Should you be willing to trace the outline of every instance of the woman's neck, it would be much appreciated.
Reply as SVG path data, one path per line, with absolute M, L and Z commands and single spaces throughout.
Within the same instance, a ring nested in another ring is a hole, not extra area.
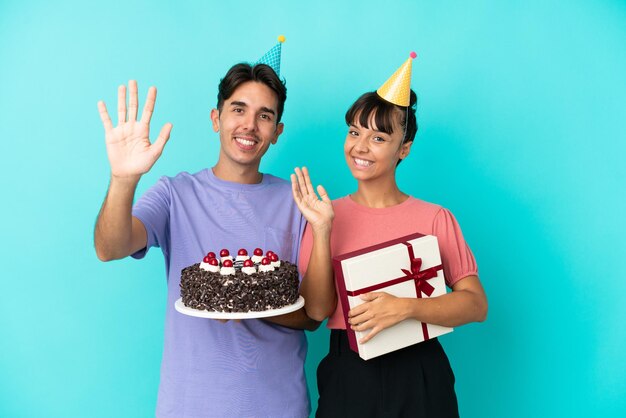
M 409 196 L 402 192 L 398 187 L 394 180 L 385 184 L 374 184 L 366 182 L 359 182 L 357 191 L 350 195 L 351 199 L 357 203 L 372 208 L 383 208 L 397 205 L 402 203 L 407 200 Z

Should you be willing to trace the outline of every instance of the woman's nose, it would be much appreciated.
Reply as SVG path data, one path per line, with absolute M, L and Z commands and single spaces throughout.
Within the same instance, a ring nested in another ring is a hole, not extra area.
M 360 136 L 362 137 L 359 137 L 355 145 L 355 149 L 357 152 L 364 153 L 368 151 L 368 139 L 364 136 Z

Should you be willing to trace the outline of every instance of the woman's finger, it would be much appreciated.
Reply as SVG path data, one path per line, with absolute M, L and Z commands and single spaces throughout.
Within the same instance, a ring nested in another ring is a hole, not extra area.
M 318 185 L 317 188 L 318 193 L 320 197 L 323 201 L 327 203 L 331 203 L 331 199 L 329 198 L 328 194 L 325 189 L 322 185 Z
M 368 334 L 359 341 L 360 344 L 363 344 L 369 341 L 370 340 L 381 331 L 382 331 L 383 328 L 379 327 L 373 327 Z
M 298 183 L 300 191 L 304 197 L 305 196 L 309 194 L 308 193 L 306 188 L 306 184 L 304 178 L 302 170 L 300 168 L 296 167 L 295 171 L 298 179 Z
M 359 315 L 351 317 L 348 321 L 351 325 L 355 326 L 359 326 L 363 324 L 374 318 L 370 315 L 367 315 L 364 313 Z
M 350 320 L 351 328 L 355 331 L 364 331 L 368 329 L 372 328 L 376 325 L 376 321 L 374 321 L 374 318 L 364 319 L 366 318 L 361 318 L 359 322 L 353 321 L 355 320 Z
M 309 172 L 307 168 L 303 166 L 302 170 L 305 183 L 306 190 L 309 195 L 315 195 L 314 189 L 311 182 Z
M 300 192 L 299 186 L 297 182 L 297 178 L 295 174 L 291 174 L 290 176 L 292 188 L 292 193 L 297 205 L 299 206 L 302 196 Z
M 363 303 L 351 309 L 348 313 L 348 317 L 351 318 L 355 317 L 362 314 L 368 310 L 368 307 L 366 303 Z

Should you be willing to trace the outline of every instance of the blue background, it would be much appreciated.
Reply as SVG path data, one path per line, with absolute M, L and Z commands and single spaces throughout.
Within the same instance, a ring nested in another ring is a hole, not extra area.
M 360 93 L 377 88 L 415 49 L 420 54 L 413 67 L 413 88 L 418 92 L 420 129 L 409 159 L 399 167 L 398 180 L 403 191 L 450 208 L 457 217 L 476 256 L 491 306 L 487 322 L 465 326 L 442 338 L 455 372 L 462 417 L 624 416 L 626 405 L 625 249 L 626 61 L 626 3 L 622 1 L 428 2 L 424 1 L 292 2 L 132 2 L 113 0 L 102 2 L 0 1 L 0 178 L 3 197 L 0 212 L 2 300 L 0 304 L 0 417 L 140 417 L 154 414 L 162 348 L 165 287 L 164 264 L 160 251 L 151 251 L 146 260 L 100 263 L 93 250 L 92 229 L 108 183 L 109 171 L 96 101 L 102 98 L 114 111 L 117 86 L 132 78 L 139 80 L 141 102 L 150 84 L 159 88 L 153 131 L 169 121 L 174 124 L 172 137 L 159 161 L 140 183 L 139 194 L 161 177 L 214 165 L 219 142 L 210 128 L 209 111 L 215 103 L 218 81 L 234 62 L 257 59 L 284 33 L 282 71 L 288 86 L 284 134 L 267 155 L 261 169 L 286 177 L 295 166 L 309 165 L 315 182 L 324 184 L 333 198 L 350 193 L 356 186 L 343 162 L 344 111 Z M 309 383 L 315 405 L 315 366 L 325 353 L 328 333 L 324 329 L 310 334 Z

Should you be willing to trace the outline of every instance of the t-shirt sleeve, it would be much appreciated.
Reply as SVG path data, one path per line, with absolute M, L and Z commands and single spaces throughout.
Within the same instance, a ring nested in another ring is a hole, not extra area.
M 450 287 L 465 277 L 478 274 L 478 270 L 476 262 L 471 250 L 465 241 L 459 225 L 450 211 L 442 207 L 435 216 L 433 223 L 433 234 L 437 237 L 440 250 L 446 283 Z
M 313 241 L 312 232 L 310 226 L 307 224 L 304 231 L 301 242 L 300 246 L 299 255 L 299 260 L 298 264 L 301 277 L 303 278 L 306 273 L 311 254 Z
M 143 224 L 147 233 L 147 246 L 130 256 L 139 259 L 144 257 L 150 247 L 160 247 L 166 256 L 170 246 L 169 221 L 171 194 L 169 180 L 167 177 L 162 177 L 156 184 L 146 191 L 142 197 L 135 202 L 132 211 L 132 215 L 139 219 Z

